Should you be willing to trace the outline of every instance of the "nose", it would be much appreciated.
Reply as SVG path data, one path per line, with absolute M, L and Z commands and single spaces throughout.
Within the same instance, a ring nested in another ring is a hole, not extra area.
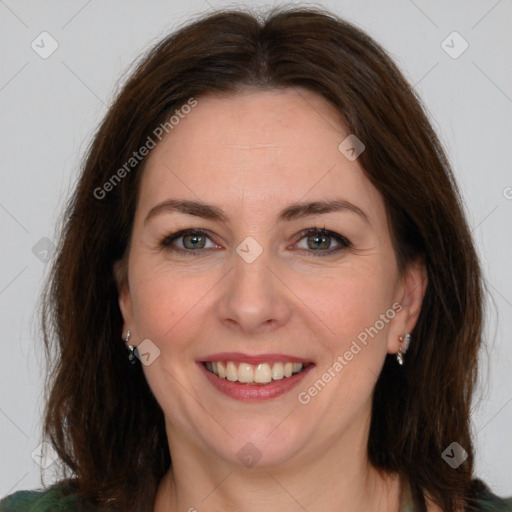
M 255 334 L 280 328 L 287 323 L 291 315 L 291 291 L 286 285 L 278 262 L 273 258 L 269 257 L 268 251 L 263 251 L 254 261 L 246 260 L 237 254 L 234 257 L 234 267 L 225 278 L 225 287 L 219 303 L 219 318 L 228 328 L 237 330 L 241 333 L 250 334 Z

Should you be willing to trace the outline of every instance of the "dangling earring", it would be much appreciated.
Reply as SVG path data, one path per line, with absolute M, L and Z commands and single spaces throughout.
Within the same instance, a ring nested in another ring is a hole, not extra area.
M 396 355 L 396 357 L 398 364 L 402 366 L 404 363 L 404 356 L 409 347 L 411 336 L 409 333 L 406 333 L 404 337 L 402 334 L 399 338 L 399 339 L 402 344 L 399 349 Z
M 128 344 L 129 340 L 131 336 L 131 333 L 132 332 L 128 331 L 125 339 L 124 339 L 126 346 L 128 354 L 128 360 L 132 365 L 136 364 L 137 360 L 137 359 L 134 352 L 135 351 L 135 347 L 131 345 Z

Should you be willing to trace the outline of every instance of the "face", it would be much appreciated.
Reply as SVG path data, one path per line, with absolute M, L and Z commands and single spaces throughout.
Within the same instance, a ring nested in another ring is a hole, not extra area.
M 338 146 L 349 135 L 333 107 L 320 97 L 303 89 L 287 89 L 279 91 L 249 91 L 230 97 L 204 96 L 150 154 L 141 183 L 126 267 L 127 280 L 119 285 L 119 301 L 126 331 L 131 330 L 133 345 L 139 345 L 145 376 L 165 415 L 171 454 L 186 445 L 201 457 L 238 465 L 247 464 L 247 456 L 259 458 L 258 465 L 304 464 L 336 444 L 359 448 L 367 439 L 373 389 L 386 356 L 399 348 L 398 337 L 414 328 L 426 283 L 423 267 L 412 267 L 399 276 L 383 199 L 366 177 L 358 160 L 348 159 Z M 308 208 L 303 203 L 320 203 Z

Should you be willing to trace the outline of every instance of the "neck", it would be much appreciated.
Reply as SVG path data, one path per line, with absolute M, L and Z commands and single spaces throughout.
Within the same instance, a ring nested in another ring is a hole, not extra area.
M 270 512 L 316 510 L 335 510 L 341 512 L 377 511 L 382 512 L 395 512 L 399 510 L 402 499 L 402 488 L 398 476 L 378 472 L 367 460 L 365 442 L 348 449 L 338 443 L 331 443 L 323 453 L 316 451 L 314 460 L 295 460 L 281 465 L 248 468 L 208 455 L 187 444 L 184 438 L 173 445 L 171 450 L 173 466 L 161 481 L 156 498 L 154 512 L 167 512 L 208 510 L 214 512 L 254 512 L 264 510 Z

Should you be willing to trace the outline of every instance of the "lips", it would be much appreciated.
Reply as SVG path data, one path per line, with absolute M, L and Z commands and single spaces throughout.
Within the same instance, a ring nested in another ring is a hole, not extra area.
M 219 391 L 233 398 L 244 401 L 251 401 L 266 400 L 278 397 L 295 387 L 315 365 L 311 361 L 286 354 L 264 354 L 252 355 L 230 352 L 232 353 L 219 353 L 210 355 L 197 362 L 210 383 Z
M 287 354 L 280 353 L 254 354 L 252 355 L 239 352 L 223 352 L 221 353 L 217 353 L 206 356 L 199 361 L 203 362 L 232 361 L 235 363 L 245 362 L 251 364 L 282 362 L 303 363 L 303 364 L 310 363 L 310 360 Z

